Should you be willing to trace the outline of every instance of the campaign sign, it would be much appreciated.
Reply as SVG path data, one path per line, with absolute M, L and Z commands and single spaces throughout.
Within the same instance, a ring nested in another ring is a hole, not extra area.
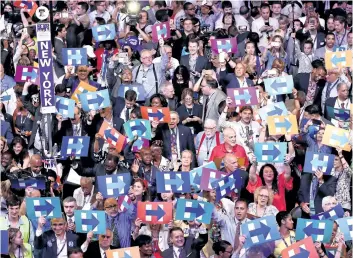
M 322 220 L 334 220 L 345 217 L 344 216 L 344 211 L 341 205 L 340 203 L 331 209 L 325 212 L 324 212 L 317 214 L 311 216 L 311 219 Z
M 123 150 L 126 138 L 126 137 L 119 132 L 114 128 L 109 125 L 106 121 L 104 121 L 99 131 L 99 134 L 103 136 L 104 138 L 108 143 L 116 148 L 118 152 L 121 152 Z
M 212 182 L 211 185 L 214 190 L 215 188 L 216 194 L 216 199 L 217 201 L 229 194 L 233 191 L 239 191 L 242 185 L 242 179 L 239 172 L 238 173 L 239 168 L 232 173 L 233 174 L 228 174 L 228 175 L 218 180 Z
M 177 201 L 176 208 L 176 212 L 175 219 L 178 220 L 182 220 L 191 221 L 196 220 L 201 223 L 209 224 L 211 222 L 212 212 L 214 208 L 214 206 L 212 203 L 195 200 L 179 199 Z
M 285 102 L 277 102 L 275 103 L 269 103 L 265 106 L 259 109 L 258 112 L 261 118 L 261 119 L 266 121 L 268 116 L 274 116 L 278 115 L 280 116 L 284 116 L 288 115 L 288 111 L 284 103 Z
M 56 107 L 57 113 L 62 115 L 64 119 L 65 118 L 74 118 L 74 114 L 75 102 L 74 100 L 58 96 L 56 96 Z
M 172 191 L 174 193 L 189 193 L 191 192 L 190 181 L 190 177 L 189 172 L 157 172 L 156 176 L 157 192 L 158 193 L 168 193 Z
M 170 111 L 169 107 L 164 108 L 154 107 L 150 107 L 142 106 L 140 107 L 141 111 L 141 114 L 143 119 L 146 119 L 152 121 L 158 121 L 162 123 L 169 123 L 170 121 Z
M 75 210 L 74 215 L 76 228 L 76 232 L 85 233 L 89 233 L 87 232 L 93 231 L 94 234 L 105 234 L 107 226 L 106 223 L 105 212 L 103 211 L 80 210 L 79 210 Z
M 350 151 L 351 150 L 351 146 L 349 144 L 349 132 L 350 131 L 339 128 L 337 128 L 331 125 L 327 124 L 324 133 L 322 143 L 329 146 L 334 147 L 339 147 L 346 151 Z
M 333 228 L 333 221 L 331 220 L 319 220 L 305 219 L 299 218 L 297 221 L 296 236 L 296 240 L 300 240 L 305 238 L 309 236 L 311 236 L 315 242 L 317 242 L 328 243 L 330 240 Z
M 43 216 L 48 219 L 55 218 L 61 218 L 62 216 L 60 198 L 56 197 L 49 197 L 31 198 L 27 197 L 26 200 L 26 204 L 27 216 L 31 219 L 35 219 L 40 217 Z
M 80 101 L 82 105 L 82 109 L 87 112 L 91 111 L 92 110 L 98 110 L 111 106 L 109 93 L 108 89 L 105 89 L 105 90 L 83 93 L 79 95 L 78 96 Z
M 276 163 L 283 163 L 285 158 L 285 156 L 287 153 L 287 143 L 281 142 L 268 142 L 264 143 L 255 143 L 254 148 L 254 155 L 256 156 L 257 162 L 264 162 L 269 163 L 267 162 Z
M 223 52 L 230 53 L 237 53 L 238 49 L 237 48 L 237 38 L 235 37 L 231 38 L 221 39 L 212 39 L 210 40 L 212 52 L 216 54 L 219 54 Z
M 62 140 L 61 153 L 62 157 L 66 158 L 67 157 L 74 157 L 72 156 L 79 157 L 87 157 L 89 148 L 90 138 L 89 136 L 64 136 Z
M 272 78 L 268 78 L 264 79 L 265 89 L 268 94 L 272 96 L 277 95 L 288 94 L 292 93 L 292 92 L 294 85 L 293 79 L 292 75 L 287 75 L 285 76 L 278 77 Z
M 227 176 L 227 174 L 226 172 L 222 172 L 215 169 L 205 168 L 206 167 L 202 168 L 202 173 L 201 178 L 200 189 L 203 190 L 210 191 L 214 189 L 212 186 L 212 183 L 226 176 Z M 195 175 L 198 176 L 198 174 Z
M 198 167 L 194 169 L 189 172 L 190 176 L 190 180 L 191 184 L 196 190 L 200 189 L 201 179 L 202 174 L 203 172 L 203 168 L 207 168 L 215 170 L 216 169 L 216 165 L 213 161 L 211 162 L 205 163 L 201 166 Z
M 103 196 L 105 198 L 116 197 L 122 195 L 127 195 L 129 190 L 131 181 L 131 177 L 130 173 L 118 173 L 120 174 L 102 176 L 98 176 L 97 179 L 98 187 L 99 191 Z
M 308 237 L 304 239 L 296 242 L 292 244 L 286 248 L 282 250 L 281 254 L 282 258 L 319 258 L 318 254 L 315 247 L 312 237 Z
M 320 153 L 316 153 L 311 151 L 307 151 L 305 155 L 305 160 L 303 172 L 308 173 L 314 173 L 318 170 L 320 170 L 326 175 L 330 175 L 333 171 L 333 167 L 335 156 L 331 154 Z
M 269 133 L 271 135 L 283 135 L 288 134 L 292 135 L 294 134 L 298 134 L 298 127 L 297 120 L 295 115 L 288 115 L 286 116 L 268 116 L 267 118 Z
M 1 244 L 0 253 L 5 255 L 8 254 L 8 249 L 9 249 L 8 247 L 9 243 L 8 230 L 1 230 Z
M 62 51 L 62 56 L 63 64 L 65 65 L 76 66 L 83 65 L 87 65 L 88 61 L 87 54 L 87 49 L 85 48 L 63 48 Z
M 107 258 L 140 258 L 140 254 L 139 247 L 131 247 L 127 248 L 115 249 L 110 249 L 106 251 Z
M 145 139 L 149 139 L 150 140 L 152 136 L 151 133 L 151 122 L 148 120 L 140 119 L 136 119 L 134 120 L 130 120 L 124 123 L 124 130 L 129 140 L 131 141 L 133 140 L 135 136 L 141 137 Z
M 114 40 L 114 39 L 116 35 L 115 24 L 113 23 L 109 24 L 108 24 L 97 26 L 92 27 L 92 33 L 95 40 L 99 42 L 101 41 Z
M 344 240 L 346 241 L 353 240 L 353 217 L 345 217 L 343 218 L 337 219 L 336 222 L 337 222 L 339 226 L 339 230 L 344 234 Z
M 167 22 L 163 22 L 155 24 L 152 27 L 152 41 L 155 42 L 159 42 L 160 39 L 166 40 L 171 37 L 170 30 L 170 24 L 168 20 Z
M 10 179 L 11 184 L 11 188 L 18 189 L 24 189 L 28 187 L 36 188 L 37 189 L 44 190 L 45 188 L 45 178 L 35 178 L 30 177 L 28 178 L 22 178 L 14 179 Z
M 227 89 L 227 94 L 232 100 L 231 108 L 232 107 L 250 105 L 256 105 L 258 104 L 258 100 L 255 87 L 249 87 L 247 88 L 231 88 Z
M 151 224 L 167 224 L 171 221 L 173 220 L 173 203 L 169 202 L 143 202 L 139 201 L 137 205 L 137 218 L 141 219 L 143 222 Z

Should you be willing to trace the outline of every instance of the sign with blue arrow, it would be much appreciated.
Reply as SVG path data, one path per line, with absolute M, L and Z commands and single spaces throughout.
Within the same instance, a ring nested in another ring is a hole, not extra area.
M 26 198 L 26 205 L 27 215 L 31 220 L 35 220 L 40 217 L 43 216 L 48 219 L 55 218 L 61 218 L 62 216 L 60 200 L 58 197 L 42 197 L 38 198 Z
M 270 116 L 274 116 L 278 115 L 279 116 L 284 115 L 282 116 L 288 115 L 288 112 L 284 102 L 277 102 L 275 103 L 269 103 L 265 106 L 259 109 L 258 112 L 262 120 L 267 120 L 267 117 Z
M 326 125 L 322 142 L 324 144 L 333 147 L 339 147 L 343 149 L 341 150 L 350 151 L 351 149 L 351 145 L 350 147 L 349 140 L 350 136 L 349 135 L 349 131 L 327 124 Z
M 75 66 L 82 65 L 87 65 L 88 61 L 87 54 L 87 49 L 85 48 L 63 48 L 62 51 L 62 60 L 64 65 L 71 65 Z
M 257 162 L 264 162 L 283 163 L 284 161 L 285 156 L 287 152 L 287 143 L 283 142 L 277 142 L 279 143 L 273 142 L 260 143 L 256 142 L 254 146 L 254 155 L 256 156 Z
M 296 242 L 295 242 L 281 251 L 281 257 L 284 258 L 319 258 L 319 257 L 316 250 L 312 237 L 308 237 L 304 239 Z
M 258 104 L 258 100 L 255 87 L 249 87 L 247 88 L 231 88 L 227 89 L 227 95 L 233 100 L 232 103 L 231 107 L 241 106 L 248 105 L 256 105 Z
M 340 121 L 347 121 L 350 117 L 350 109 L 347 109 L 335 108 L 331 106 L 326 106 L 326 108 L 327 114 L 330 119 L 334 119 Z
M 190 177 L 189 172 L 157 172 L 156 176 L 157 192 L 158 193 L 168 193 L 172 191 L 174 193 L 189 193 L 191 192 L 190 181 Z
M 158 121 L 162 123 L 169 123 L 170 121 L 170 111 L 169 107 L 165 108 L 150 107 L 142 106 L 141 107 L 141 114 L 143 119 L 146 119 L 152 121 Z
M 92 110 L 99 110 L 103 108 L 111 106 L 111 105 L 108 88 L 100 91 L 90 92 L 79 94 L 78 96 L 82 106 L 82 109 L 87 112 L 91 111 Z
M 116 35 L 116 33 L 115 24 L 111 23 L 113 24 L 108 24 L 92 27 L 92 33 L 95 40 L 99 42 L 102 41 L 110 40 L 114 40 Z
M 183 199 L 179 199 L 177 200 L 175 217 L 176 220 L 184 220 L 191 221 L 196 220 L 201 223 L 210 224 L 213 208 L 214 210 L 214 206 L 212 203 L 195 200 Z
M 133 120 L 130 120 L 124 123 L 124 130 L 130 142 L 136 135 L 139 137 L 150 140 L 152 136 L 151 131 L 151 123 L 149 120 L 141 119 L 137 119 Z
M 266 92 L 270 95 L 272 96 L 286 94 L 291 94 L 294 86 L 293 78 L 292 75 L 288 75 L 279 77 L 272 78 L 268 78 L 264 79 L 265 87 Z
M 152 41 L 157 43 L 159 40 L 160 39 L 166 40 L 170 38 L 171 36 L 170 25 L 169 21 L 165 22 L 159 23 L 153 25 L 152 28 Z
M 173 221 L 173 204 L 170 202 L 143 202 L 139 201 L 137 205 L 137 218 L 138 218 L 144 222 L 151 224 L 168 224 L 172 219 Z
M 139 247 L 137 246 L 133 247 L 116 249 L 110 249 L 106 251 L 106 257 L 109 258 L 138 258 L 142 257 L 140 255 Z
M 325 60 L 328 60 L 325 62 L 325 66 L 327 70 L 330 70 L 335 68 L 339 68 L 352 67 L 352 59 L 353 55 L 352 54 L 352 50 L 349 50 L 345 51 L 340 51 L 332 52 L 326 51 L 325 56 Z
M 339 226 L 339 230 L 344 234 L 344 240 L 346 241 L 353 240 L 353 217 L 345 217 L 343 218 L 337 219 L 336 222 L 337 222 Z
M 114 175 L 98 176 L 97 179 L 98 191 L 102 194 L 104 198 L 115 197 L 123 195 L 127 195 L 129 190 L 131 181 L 131 177 L 130 173 L 121 173 Z
M 340 218 L 343 218 L 345 212 L 342 207 L 340 203 L 329 210 L 326 211 L 318 214 L 312 215 L 311 214 L 311 219 L 320 220 L 336 220 Z
M 62 140 L 61 153 L 61 154 L 63 158 L 75 156 L 76 157 L 87 157 L 89 148 L 90 138 L 89 136 L 64 136 Z
M 65 118 L 74 118 L 74 114 L 75 102 L 73 99 L 64 98 L 64 97 L 57 96 L 55 97 L 56 101 L 56 107 L 57 113 L 62 115 L 64 119 Z
M 241 229 L 242 235 L 246 235 L 246 240 L 244 244 L 245 249 L 255 245 L 258 245 L 277 240 L 281 238 L 281 236 L 278 230 L 278 226 L 277 225 L 275 216 L 271 215 L 272 216 L 267 216 L 260 218 L 241 224 Z
M 333 171 L 333 167 L 335 156 L 331 154 L 319 153 L 314 152 L 310 151 L 307 151 L 305 155 L 305 161 L 304 165 L 303 172 L 308 173 L 314 173 L 318 170 L 320 169 L 325 175 L 330 175 Z
M 333 221 L 331 220 L 319 220 L 305 219 L 299 218 L 297 221 L 296 236 L 296 240 L 300 240 L 310 236 L 314 239 L 312 240 L 315 241 L 324 243 L 328 243 L 330 240 L 333 228 Z
M 216 200 L 218 201 L 225 196 L 229 194 L 233 191 L 235 192 L 239 192 L 242 185 L 242 179 L 239 173 L 240 169 L 236 169 L 233 173 L 212 182 L 211 183 L 212 188 L 215 189 L 216 193 Z
M 203 168 L 216 169 L 216 165 L 213 161 L 211 162 L 205 163 L 201 166 L 198 167 L 194 169 L 189 172 L 190 176 L 190 180 L 191 184 L 195 190 L 199 190 L 200 188 L 202 172 L 203 172 Z
M 18 189 L 24 189 L 28 187 L 30 187 L 42 190 L 46 189 L 45 188 L 45 178 L 41 178 L 41 177 L 36 178 L 32 177 L 34 178 L 26 178 L 10 179 L 11 183 L 11 188 Z
M 237 48 L 237 38 L 235 37 L 231 38 L 223 39 L 211 39 L 211 48 L 213 53 L 218 54 L 222 52 L 231 53 L 237 53 L 238 49 Z
M 76 228 L 76 232 L 85 233 L 89 233 L 87 232 L 93 231 L 94 234 L 105 234 L 107 226 L 106 223 L 105 212 L 103 211 L 81 210 L 75 210 L 74 215 Z
M 288 135 L 298 134 L 298 127 L 297 120 L 295 115 L 288 115 L 286 116 L 268 116 L 267 119 L 269 131 L 270 136 L 271 135 L 279 135 L 290 134 Z

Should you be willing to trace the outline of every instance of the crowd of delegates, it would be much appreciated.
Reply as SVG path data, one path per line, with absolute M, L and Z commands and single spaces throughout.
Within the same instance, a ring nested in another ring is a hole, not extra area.
M 279 257 L 283 249 L 295 242 L 295 219 L 327 211 L 339 203 L 345 209 L 345 216 L 351 216 L 351 152 L 323 144 L 323 133 L 328 124 L 351 131 L 351 116 L 339 121 L 329 116 L 328 107 L 350 109 L 352 72 L 351 68 L 326 70 L 325 52 L 352 50 L 352 4 L 347 1 L 169 1 L 141 1 L 136 25 L 130 22 L 131 18 L 126 12 L 128 3 L 123 0 L 111 1 L 68 1 L 52 1 L 53 23 L 53 61 L 56 96 L 70 98 L 79 83 L 85 82 L 99 90 L 109 89 L 112 106 L 96 111 L 84 112 L 78 102 L 75 107 L 73 118 L 64 120 L 62 114 L 53 114 L 51 130 L 53 146 L 60 150 L 63 136 L 90 136 L 89 155 L 78 160 L 58 158 L 54 169 L 47 169 L 45 158 L 49 149 L 47 138 L 46 116 L 41 116 L 39 84 L 15 82 L 14 77 L 17 65 L 38 66 L 37 38 L 33 25 L 39 22 L 36 16 L 30 16 L 27 9 L 14 7 L 12 1 L 2 1 L 0 29 L 1 37 L 1 59 L 0 72 L 2 93 L 11 96 L 10 100 L 0 102 L 1 108 L 1 220 L 0 227 L 9 233 L 9 256 L 18 258 L 37 257 L 106 257 L 105 250 L 138 246 L 141 257 Z M 238 169 L 243 180 L 241 190 L 217 201 L 214 190 L 181 194 L 156 193 L 156 171 L 188 171 L 214 160 L 223 172 L 230 173 Z M 205 226 L 197 221 L 172 221 L 166 225 L 143 224 L 136 216 L 137 201 L 163 201 L 175 204 L 178 198 L 205 200 L 214 204 L 211 224 Z M 141 118 L 142 105 L 154 107 L 169 107 L 171 120 L 169 124 L 152 121 L 152 139 L 149 145 L 136 152 L 131 151 L 131 143 L 120 153 L 106 143 L 98 132 L 104 121 L 124 135 L 123 123 L 127 121 Z M 253 218 L 275 215 L 282 239 L 275 241 L 274 248 L 269 254 L 259 247 L 245 248 L 240 225 Z M 299 135 L 269 135 L 267 123 L 258 118 L 257 109 L 276 102 L 284 102 L 289 114 L 296 116 L 300 129 Z M 98 188 L 96 176 L 116 174 L 129 171 L 133 178 L 129 195 L 133 205 L 126 211 L 121 210 L 115 198 L 104 199 Z M 46 220 L 43 216 L 33 223 L 26 215 L 25 197 L 37 197 L 43 196 L 61 197 L 64 217 L 50 220 L 51 229 L 44 231 Z M 74 210 L 105 210 L 107 227 L 105 234 L 97 236 L 75 232 Z M 258 162 L 254 154 L 254 144 L 260 142 L 283 142 L 287 144 L 286 162 L 267 164 Z M 313 174 L 303 172 L 305 150 L 335 155 L 333 174 L 325 176 L 320 169 Z M 325 251 L 328 247 L 337 249 L 335 258 L 351 256 L 351 243 L 345 240 L 335 224 L 330 244 L 314 243 L 319 257 L 327 257 Z M 256 87 L 259 105 L 232 108 L 232 99 L 227 96 L 227 88 Z M 265 91 L 264 79 L 287 75 L 293 75 L 294 87 L 292 94 L 272 96 Z M 62 48 L 77 48 L 86 47 L 89 64 L 75 67 L 63 65 Z M 46 190 L 40 191 L 30 187 L 20 190 L 12 188 L 8 178 L 46 178 Z M 211 50 L 210 39 L 233 38 L 237 40 L 238 49 L 236 53 L 216 54 Z M 114 23 L 117 35 L 115 40 L 96 42 L 92 35 L 92 27 Z M 152 42 L 152 24 L 170 21 L 171 38 L 158 43 Z M 73 169 L 81 177 L 79 184 L 73 184 L 68 178 Z M 119 87 L 129 85 L 137 88 L 119 95 Z M 137 50 L 130 42 L 135 36 L 141 44 Z M 122 62 L 118 55 L 125 51 L 129 57 Z M 41 0 L 36 4 L 50 6 L 49 1 Z

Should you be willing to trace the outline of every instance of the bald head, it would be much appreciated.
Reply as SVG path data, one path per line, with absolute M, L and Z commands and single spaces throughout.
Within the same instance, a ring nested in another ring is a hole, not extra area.
M 236 135 L 235 131 L 231 128 L 227 127 L 229 128 L 225 128 L 223 131 L 225 144 L 230 146 L 233 147 L 236 145 Z
M 41 156 L 37 154 L 35 154 L 31 157 L 30 162 L 30 167 L 32 172 L 36 174 L 39 174 L 41 169 L 42 169 L 43 166 Z
M 224 158 L 223 159 L 225 167 L 225 169 L 227 173 L 231 173 L 235 171 L 238 167 L 238 158 L 234 155 L 236 154 L 228 153 L 224 156 Z

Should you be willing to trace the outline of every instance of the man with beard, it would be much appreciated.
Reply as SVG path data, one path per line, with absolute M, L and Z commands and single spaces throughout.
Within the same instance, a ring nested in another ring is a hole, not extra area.
M 218 131 L 217 130 L 217 122 L 214 120 L 210 119 L 206 119 L 204 125 L 204 131 L 197 134 L 195 142 L 195 146 L 196 150 L 198 164 L 199 166 L 203 165 L 204 162 L 208 162 L 211 153 L 214 147 L 224 142 L 223 134 Z

